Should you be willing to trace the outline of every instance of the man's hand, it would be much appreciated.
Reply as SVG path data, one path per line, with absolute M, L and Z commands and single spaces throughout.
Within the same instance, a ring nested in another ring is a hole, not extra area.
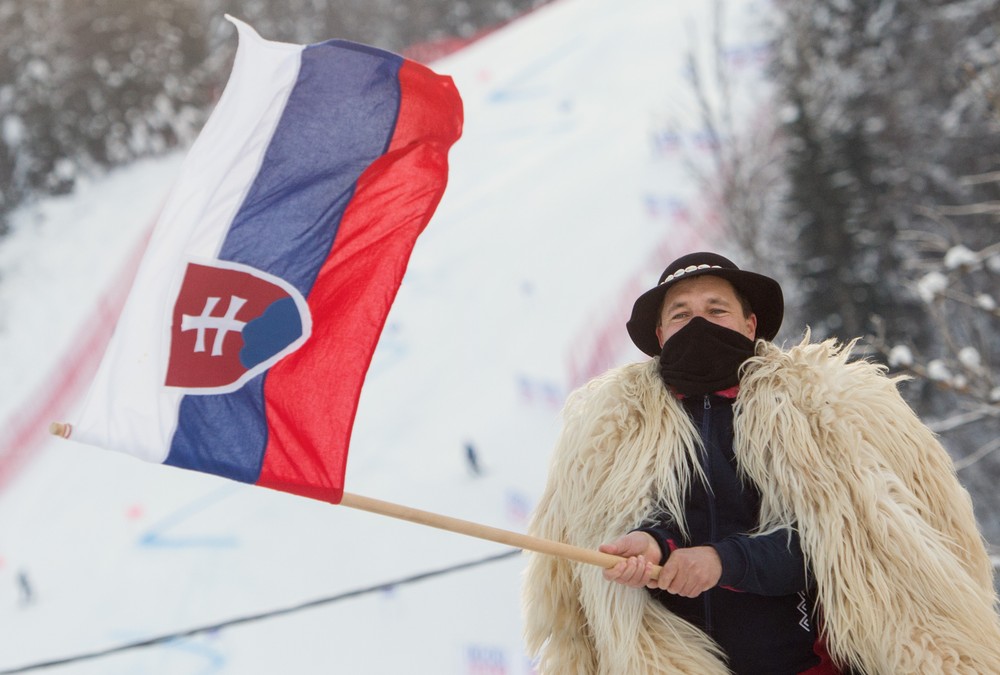
M 609 543 L 601 545 L 598 549 L 602 552 L 628 558 L 612 567 L 604 570 L 603 574 L 605 579 L 623 584 L 632 587 L 643 587 L 655 582 L 652 578 L 652 568 L 661 558 L 661 549 L 653 537 L 647 533 L 638 531 L 629 533 Z
M 679 548 L 673 551 L 663 566 L 658 578 L 646 584 L 650 588 L 658 588 L 676 595 L 692 598 L 717 585 L 721 577 L 722 571 L 721 558 L 712 546 L 697 546 L 689 548 Z

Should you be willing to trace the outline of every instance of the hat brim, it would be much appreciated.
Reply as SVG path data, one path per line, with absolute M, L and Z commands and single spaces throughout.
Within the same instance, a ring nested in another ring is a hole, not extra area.
M 661 349 L 656 333 L 660 320 L 660 313 L 663 300 L 668 290 L 678 282 L 697 276 L 710 275 L 726 279 L 748 301 L 757 319 L 756 339 L 773 340 L 781 326 L 784 308 L 783 296 L 780 285 L 773 279 L 757 273 L 737 269 L 713 268 L 693 271 L 672 282 L 662 284 L 644 293 L 635 301 L 630 319 L 627 323 L 627 330 L 634 344 L 648 356 L 660 355 Z

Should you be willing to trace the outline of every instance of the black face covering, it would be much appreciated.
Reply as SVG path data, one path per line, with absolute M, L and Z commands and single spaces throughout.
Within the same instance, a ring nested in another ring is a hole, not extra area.
M 742 363 L 754 354 L 754 342 L 738 332 L 713 323 L 701 317 L 696 317 L 666 341 L 661 352 L 660 361 L 660 375 L 667 386 L 678 393 L 688 396 L 698 396 L 727 389 L 738 384 L 738 371 Z

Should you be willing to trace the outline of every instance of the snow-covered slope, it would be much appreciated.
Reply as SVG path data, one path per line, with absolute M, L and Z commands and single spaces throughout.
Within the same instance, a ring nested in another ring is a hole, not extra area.
M 453 75 L 465 101 L 466 133 L 453 150 L 451 182 L 437 214 L 418 243 L 365 384 L 348 464 L 347 488 L 354 492 L 521 532 L 544 483 L 548 454 L 559 428 L 558 410 L 568 389 L 610 365 L 643 357 L 628 341 L 622 325 L 633 298 L 653 281 L 669 258 L 697 247 L 723 248 L 690 169 L 710 144 L 701 128 L 687 70 L 687 49 L 710 44 L 711 4 L 697 0 L 558 0 L 438 63 L 434 69 Z M 48 440 L 0 494 L 0 670 L 78 654 L 362 589 L 503 552 L 503 546 L 201 475 L 158 466 L 70 442 Z M 520 636 L 519 577 L 525 558 L 515 557 L 149 648 L 53 668 L 52 673 L 530 673 Z M 1 417 L 10 426 L 41 406 L 48 387 L 61 386 L 66 353 L 83 360 L 81 337 L 107 318 L 101 307 L 141 242 L 179 164 L 179 156 L 133 166 L 65 197 L 19 212 L 13 236 L 0 242 Z M 764 0 L 728 2 L 727 65 L 746 83 L 756 82 L 757 18 L 768 6 Z M 752 111 L 759 86 L 746 85 L 738 94 L 739 110 Z M 466 445 L 473 446 L 482 473 L 471 471 Z

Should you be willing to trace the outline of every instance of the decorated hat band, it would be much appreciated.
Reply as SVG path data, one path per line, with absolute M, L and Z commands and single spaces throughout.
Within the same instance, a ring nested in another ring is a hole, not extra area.
M 700 265 L 692 265 L 674 272 L 665 278 L 659 285 L 663 285 L 675 280 L 688 273 L 700 270 L 709 269 L 724 269 L 719 265 L 714 265 L 702 264 Z

